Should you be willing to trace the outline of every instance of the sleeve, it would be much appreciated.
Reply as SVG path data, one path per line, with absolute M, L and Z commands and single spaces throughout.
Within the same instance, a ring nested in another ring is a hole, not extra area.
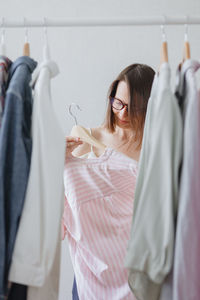
M 151 141 L 150 145 L 143 152 L 143 157 L 141 157 L 142 165 L 140 168 L 137 181 L 135 193 L 135 199 L 133 219 L 131 234 L 131 239 L 129 243 L 127 255 L 125 261 L 125 265 L 129 270 L 129 285 L 136 297 L 141 300 L 154 300 L 159 299 L 160 290 L 166 276 L 170 271 L 172 265 L 174 236 L 174 217 L 176 213 L 178 190 L 178 174 L 181 158 L 181 146 L 182 128 L 181 117 L 175 101 L 170 92 L 162 90 L 162 94 L 155 98 L 156 102 L 154 106 L 154 115 L 150 117 L 155 121 L 151 123 L 151 131 L 147 138 Z
M 67 203 L 67 199 L 65 195 L 65 198 L 64 209 L 62 218 L 61 223 L 61 236 L 62 240 L 64 240 L 66 235 L 67 229 L 65 223 L 65 221 L 67 213 L 67 205 L 68 207 Z

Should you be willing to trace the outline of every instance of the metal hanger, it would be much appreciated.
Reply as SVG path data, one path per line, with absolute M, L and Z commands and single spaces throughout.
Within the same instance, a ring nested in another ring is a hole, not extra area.
M 43 57 L 44 61 L 46 61 L 50 60 L 50 52 L 48 40 L 47 29 L 46 25 L 47 23 L 45 16 L 44 19 L 44 42 L 43 53 Z
M 72 108 L 72 106 L 77 106 L 75 107 L 81 111 L 81 109 L 79 105 L 75 103 L 71 103 L 69 106 L 69 113 L 74 119 L 75 125 L 79 124 L 77 123 L 77 119 L 75 115 L 73 114 L 71 110 Z
M 0 55 L 6 55 L 6 51 L 5 38 L 5 33 L 4 22 L 4 18 L 2 18 L 1 26 L 2 30 L 1 38 L 0 49 Z

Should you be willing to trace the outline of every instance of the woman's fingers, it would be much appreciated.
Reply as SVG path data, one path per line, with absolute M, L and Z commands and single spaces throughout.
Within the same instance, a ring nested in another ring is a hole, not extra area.
M 69 148 L 73 148 L 73 149 L 77 147 L 78 146 L 83 143 L 80 138 L 76 137 L 66 137 L 66 147 Z
M 71 151 L 72 153 L 74 149 L 83 143 L 79 137 L 75 137 L 67 136 L 66 139 L 66 155 L 69 156 L 67 155 L 71 156 Z
M 67 136 L 66 139 L 67 142 L 77 142 L 81 140 L 79 137 L 77 137 Z

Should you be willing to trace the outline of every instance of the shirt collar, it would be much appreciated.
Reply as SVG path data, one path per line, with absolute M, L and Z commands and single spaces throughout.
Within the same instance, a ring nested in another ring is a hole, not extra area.
M 23 56 L 18 58 L 13 63 L 10 68 L 9 73 L 9 77 L 10 79 L 13 75 L 17 67 L 23 64 L 27 65 L 28 69 L 29 68 L 31 74 L 37 65 L 37 62 L 35 61 L 31 58 L 27 56 Z
M 181 96 L 183 96 L 185 92 L 185 78 L 186 74 L 189 69 L 193 71 L 194 73 L 200 68 L 200 64 L 198 61 L 190 59 L 189 59 L 185 61 L 182 66 L 180 64 L 178 67 L 176 74 L 176 83 L 175 92 Z
M 34 70 L 34 71 L 32 75 L 32 80 L 30 84 L 33 88 L 34 87 L 37 80 L 39 76 L 40 72 L 43 68 L 47 68 L 50 74 L 50 78 L 52 78 L 56 76 L 59 72 L 59 69 L 56 63 L 52 60 L 48 60 L 43 62 Z

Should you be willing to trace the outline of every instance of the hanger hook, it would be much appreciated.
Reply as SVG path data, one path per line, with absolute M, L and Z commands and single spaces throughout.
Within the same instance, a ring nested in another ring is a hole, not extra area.
M 25 35 L 25 43 L 28 43 L 28 31 L 26 19 L 24 16 L 24 21 Z
M 184 39 L 186 43 L 188 40 L 188 26 L 189 16 L 187 15 L 184 17 L 186 18 L 185 29 Z
M 45 42 L 47 45 L 48 41 L 47 30 L 46 23 L 47 25 L 46 17 L 43 18 L 43 22 L 44 26 L 43 24 L 44 30 L 44 34 Z
M 4 26 L 5 22 L 5 18 L 3 16 L 2 18 L 1 26 L 2 28 L 1 42 L 1 44 L 4 44 L 5 40 L 5 30 Z
M 72 113 L 71 109 L 73 105 L 77 107 L 76 108 L 80 110 L 81 112 L 81 109 L 79 105 L 75 103 L 71 103 L 69 106 L 69 113 L 74 119 L 76 126 L 77 124 L 77 120 L 76 116 Z
M 162 23 L 160 27 L 161 27 L 162 34 L 162 38 L 163 42 L 166 42 L 166 34 L 165 30 L 166 20 L 166 16 L 164 15 L 162 15 L 163 19 L 163 25 Z

